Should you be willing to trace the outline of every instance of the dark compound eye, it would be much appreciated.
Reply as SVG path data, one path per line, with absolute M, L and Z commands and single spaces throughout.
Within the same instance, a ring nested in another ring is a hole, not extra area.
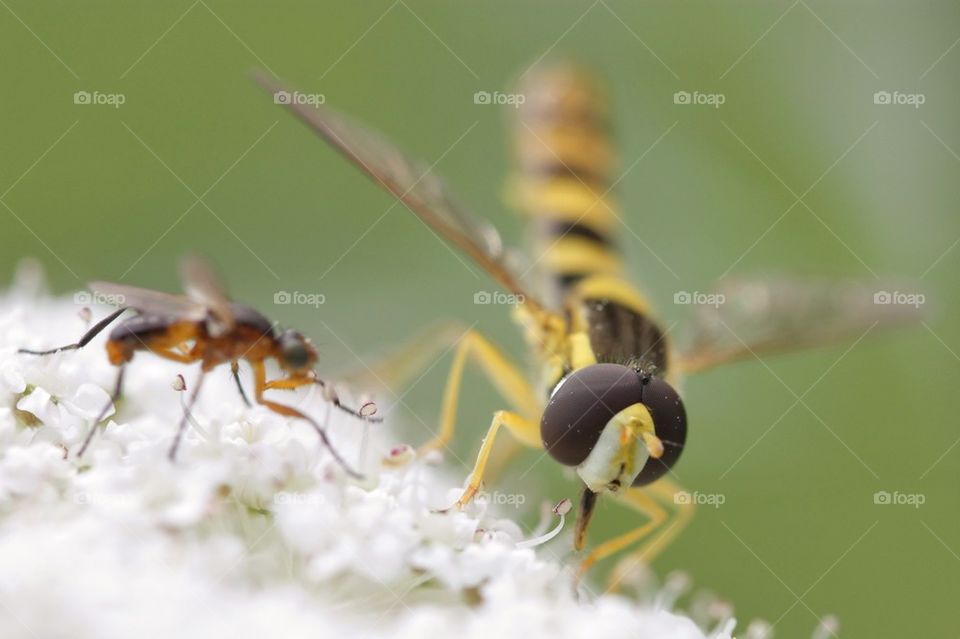
M 686 438 L 687 422 L 684 405 L 678 394 L 670 384 L 658 377 L 651 377 L 644 387 L 642 401 L 649 411 L 654 421 L 656 434 L 664 444 L 664 454 L 658 459 L 649 458 L 638 476 L 633 483 L 634 487 L 651 483 L 666 474 L 680 458 Z
M 649 483 L 662 476 L 675 464 L 681 453 L 686 436 L 686 418 L 683 404 L 675 390 L 664 380 L 622 365 L 606 363 L 588 366 L 569 375 L 555 391 L 543 413 L 541 421 L 541 437 L 545 448 L 552 457 L 564 465 L 575 466 L 583 462 L 594 448 L 603 429 L 614 415 L 633 404 L 644 403 L 653 417 L 657 436 L 664 442 L 664 453 L 660 459 L 649 459 L 632 485 L 638 486 Z
M 285 362 L 289 367 L 294 369 L 303 368 L 309 365 L 310 356 L 304 337 L 298 333 L 293 331 L 286 331 L 281 335 L 280 342 L 280 346 L 283 356 Z
M 597 442 L 604 427 L 614 415 L 630 405 L 640 402 L 643 389 L 643 383 L 635 370 L 625 366 L 607 363 L 588 366 L 569 375 L 554 392 L 542 415 L 541 424 L 541 438 L 548 453 L 561 464 L 575 467 L 585 460 Z

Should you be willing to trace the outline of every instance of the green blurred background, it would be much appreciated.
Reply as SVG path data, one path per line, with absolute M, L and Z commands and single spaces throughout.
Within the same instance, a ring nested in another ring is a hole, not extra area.
M 690 309 L 672 304 L 676 290 L 705 290 L 723 271 L 917 279 L 934 308 L 927 326 L 867 338 L 839 362 L 799 405 L 784 383 L 800 396 L 843 355 L 844 347 L 740 365 L 688 380 L 685 388 L 692 433 L 677 475 L 690 490 L 725 495 L 722 508 L 701 507 L 691 528 L 655 562 L 657 572 L 686 569 L 697 583 L 734 602 L 739 618 L 766 617 L 781 637 L 805 636 L 826 613 L 841 617 L 841 636 L 953 636 L 960 567 L 957 424 L 952 400 L 960 375 L 957 285 L 960 177 L 960 7 L 954 2 L 506 2 L 218 2 L 10 2 L 0 7 L 0 64 L 5 89 L 0 106 L 0 219 L 0 274 L 7 279 L 22 256 L 43 260 L 56 290 L 66 292 L 95 277 L 175 290 L 175 258 L 193 248 L 219 262 L 236 296 L 315 336 L 328 369 L 351 368 L 407 337 L 430 320 L 449 316 L 472 323 L 515 353 L 522 344 L 503 307 L 473 305 L 473 292 L 495 288 L 469 274 L 441 243 L 398 205 L 380 219 L 392 202 L 274 105 L 247 79 L 250 68 L 263 67 L 374 125 L 445 174 L 463 200 L 519 243 L 523 225 L 500 198 L 510 165 L 509 108 L 472 103 L 476 91 L 508 91 L 518 74 L 543 55 L 571 57 L 597 70 L 611 86 L 620 156 L 627 167 L 664 136 L 620 184 L 622 239 L 634 272 L 670 323 Z M 412 389 L 395 412 L 414 443 L 428 436 L 420 423 L 436 424 L 446 361 Z M 461 408 L 459 455 L 470 460 L 499 398 L 472 372 Z M 544 461 L 520 488 L 535 501 L 574 496 L 576 486 Z M 631 517 L 609 502 L 600 508 L 592 540 L 628 527 Z M 320 308 L 273 305 L 277 290 L 323 293 L 327 302 Z M 725 94 L 722 108 L 674 105 L 672 95 L 680 90 Z M 879 490 L 924 494 L 923 507 L 873 504 Z M 924 94 L 922 107 L 873 104 L 880 90 Z M 122 107 L 73 104 L 76 91 L 124 94 Z M 524 469 L 538 458 L 533 453 L 517 462 Z

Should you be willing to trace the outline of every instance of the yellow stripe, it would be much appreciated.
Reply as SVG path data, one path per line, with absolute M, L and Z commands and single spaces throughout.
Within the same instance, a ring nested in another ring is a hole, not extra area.
M 566 222 L 578 222 L 606 236 L 612 231 L 617 221 L 613 213 L 615 206 L 611 198 L 600 194 L 575 179 L 559 177 L 535 181 L 525 180 L 520 175 L 513 185 L 511 198 L 517 207 L 530 217 L 556 220 Z
M 564 165 L 575 168 L 588 168 L 593 175 L 608 175 L 611 171 L 614 160 L 610 146 L 602 133 L 592 128 L 577 126 L 548 126 L 538 129 L 523 129 L 518 137 L 518 153 L 522 164 L 530 166 L 557 165 Z
M 552 271 L 559 274 L 596 273 L 618 274 L 621 270 L 621 264 L 616 255 L 604 246 L 592 240 L 575 236 L 563 236 L 549 242 L 544 254 L 543 262 Z
M 649 304 L 644 296 L 630 284 L 621 278 L 601 274 L 586 278 L 577 283 L 574 294 L 581 299 L 607 299 L 641 314 L 649 314 Z

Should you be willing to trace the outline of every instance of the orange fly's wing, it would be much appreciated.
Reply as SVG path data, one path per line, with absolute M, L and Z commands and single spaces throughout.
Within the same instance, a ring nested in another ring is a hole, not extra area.
M 822 280 L 782 277 L 732 278 L 721 281 L 711 293 L 699 294 L 703 299 L 689 299 L 695 308 L 689 346 L 682 350 L 676 364 L 681 373 L 693 373 L 750 357 L 774 354 L 851 340 L 858 340 L 875 329 L 918 323 L 924 315 L 922 294 L 893 299 L 893 291 L 911 288 L 888 283 L 847 280 Z
M 494 228 L 470 215 L 456 203 L 443 180 L 436 176 L 422 163 L 412 159 L 377 132 L 354 121 L 346 116 L 324 106 L 306 104 L 291 98 L 295 94 L 271 77 L 258 72 L 254 79 L 275 97 L 275 101 L 284 106 L 316 133 L 385 189 L 401 201 L 422 221 L 471 258 L 508 290 L 518 296 L 518 301 L 532 308 L 543 309 L 543 305 L 528 293 L 505 262 L 503 246 L 499 235 Z
M 191 255 L 183 258 L 180 265 L 181 274 L 184 290 L 188 298 L 207 309 L 209 313 L 208 329 L 215 335 L 222 334 L 232 329 L 235 323 L 232 305 L 227 295 L 226 290 L 221 278 L 208 260 L 195 255 Z
M 204 318 L 208 312 L 205 306 L 185 296 L 111 282 L 95 281 L 88 284 L 89 288 L 103 299 L 110 301 L 113 305 L 135 309 L 143 313 L 196 321 Z

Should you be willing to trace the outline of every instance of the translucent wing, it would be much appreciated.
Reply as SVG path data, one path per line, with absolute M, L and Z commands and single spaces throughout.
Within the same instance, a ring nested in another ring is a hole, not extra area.
M 788 351 L 841 341 L 858 339 L 873 329 L 913 323 L 922 319 L 923 294 L 902 294 L 895 291 L 908 289 L 875 282 L 844 280 L 827 281 L 784 277 L 732 278 L 720 282 L 713 292 L 688 301 L 695 304 L 692 334 L 688 348 L 682 351 L 677 365 L 681 372 L 692 373 L 749 357 Z
M 255 80 L 274 96 L 275 102 L 284 106 L 326 141 L 402 202 L 425 223 L 457 248 L 467 254 L 502 285 L 530 307 L 542 309 L 542 305 L 525 291 L 505 261 L 503 246 L 499 235 L 491 225 L 476 220 L 459 206 L 449 192 L 444 182 L 433 174 L 424 164 L 410 158 L 378 133 L 353 121 L 347 117 L 321 105 L 309 105 L 295 99 L 297 94 L 267 75 L 257 73 Z
M 207 307 L 185 296 L 178 295 L 116 283 L 97 281 L 89 282 L 89 288 L 105 301 L 116 306 L 132 308 L 143 313 L 193 320 L 203 319 L 207 314 Z
M 234 319 L 232 305 L 227 295 L 222 280 L 210 262 L 196 255 L 186 256 L 181 261 L 181 276 L 185 293 L 193 301 L 206 308 L 209 312 L 208 330 L 215 335 L 224 333 L 234 326 Z

